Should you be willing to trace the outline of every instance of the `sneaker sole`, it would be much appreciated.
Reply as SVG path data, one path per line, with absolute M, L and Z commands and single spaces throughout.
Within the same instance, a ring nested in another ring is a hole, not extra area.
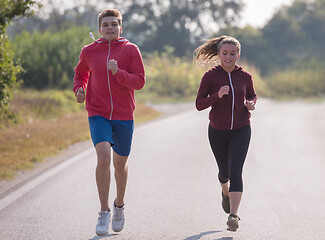
M 112 225 L 112 229 L 114 232 L 118 232 L 122 231 L 124 227 L 124 222 L 122 225 L 118 226 L 114 226 L 113 222 Z
M 229 220 L 227 221 L 228 229 L 226 230 L 230 231 L 234 231 L 235 232 L 239 227 L 238 223 L 234 220 Z
M 115 232 L 120 232 L 124 229 L 123 228 L 119 229 L 113 229 L 113 228 L 111 229 Z
M 108 235 L 108 232 L 96 232 L 96 235 L 99 236 L 104 236 Z

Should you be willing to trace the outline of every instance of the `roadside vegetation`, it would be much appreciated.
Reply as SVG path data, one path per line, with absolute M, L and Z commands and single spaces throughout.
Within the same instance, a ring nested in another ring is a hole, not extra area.
M 25 89 L 16 91 L 10 105 L 10 110 L 15 117 L 4 122 L 0 134 L 0 179 L 11 179 L 15 176 L 15 172 L 21 170 L 27 170 L 32 168 L 38 163 L 42 162 L 45 157 L 55 155 L 61 150 L 75 143 L 85 140 L 90 139 L 87 116 L 84 104 L 77 104 L 72 90 L 58 91 L 60 90 L 47 90 L 41 91 L 37 90 Z M 148 107 L 143 104 L 138 104 L 135 113 L 135 123 L 151 120 L 161 114 Z

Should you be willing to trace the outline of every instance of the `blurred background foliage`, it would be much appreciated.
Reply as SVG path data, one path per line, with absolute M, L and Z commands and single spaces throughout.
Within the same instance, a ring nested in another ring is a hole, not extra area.
M 138 95 L 140 99 L 155 101 L 167 98 L 181 100 L 194 98 L 203 73 L 207 70 L 193 65 L 192 58 L 193 51 L 205 39 L 225 34 L 238 38 L 242 45 L 242 50 L 240 64 L 253 74 L 254 82 L 259 96 L 279 98 L 324 97 L 325 93 L 324 69 L 325 63 L 323 57 L 325 50 L 325 0 L 294 0 L 291 5 L 281 7 L 265 25 L 259 28 L 248 26 L 240 27 L 235 24 L 239 21 L 244 5 L 244 1 L 238 0 L 184 0 L 178 1 L 166 0 L 130 1 L 104 0 L 92 1 L 84 0 L 67 2 L 59 0 L 27 1 L 2 0 L 0 13 L 1 35 L 0 41 L 1 73 L 0 79 L 2 100 L 0 110 L 3 115 L 14 88 L 20 83 L 20 89 L 30 88 L 42 90 L 55 89 L 72 89 L 74 70 L 82 47 L 93 42 L 88 33 L 92 31 L 98 38 L 97 14 L 104 8 L 118 8 L 123 14 L 123 36 L 138 45 L 143 55 L 145 65 L 147 85 Z
M 6 32 L 6 29 L 8 25 L 15 17 L 20 16 L 27 16 L 31 14 L 30 7 L 37 4 L 32 0 L 18 0 L 14 1 L 10 0 L 2 0 L 0 3 L 0 121 L 3 117 L 10 118 L 14 116 L 8 109 L 9 102 L 12 95 L 13 89 L 18 86 L 17 75 L 21 71 L 21 67 L 13 61 L 14 54 L 10 47 L 10 46 Z

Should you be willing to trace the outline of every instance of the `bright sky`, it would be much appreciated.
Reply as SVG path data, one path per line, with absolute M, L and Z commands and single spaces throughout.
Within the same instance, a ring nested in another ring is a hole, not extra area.
M 245 7 L 243 12 L 242 13 L 242 20 L 240 26 L 244 26 L 248 24 L 255 27 L 262 27 L 269 20 L 270 20 L 274 13 L 283 5 L 291 5 L 293 2 L 293 0 L 241 0 L 245 3 L 246 7 Z

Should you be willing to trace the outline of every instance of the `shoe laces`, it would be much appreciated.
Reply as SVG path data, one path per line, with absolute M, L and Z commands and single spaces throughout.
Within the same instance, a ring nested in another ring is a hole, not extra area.
M 107 216 L 109 213 L 108 211 L 101 211 L 97 214 L 99 214 L 98 219 L 100 223 L 100 225 L 104 225 L 106 224 L 106 220 Z
M 124 207 L 121 208 L 115 207 L 115 215 L 114 213 L 115 217 L 114 215 L 116 221 L 118 221 L 122 220 L 123 217 L 124 219 L 124 213 L 123 215 L 124 209 Z

